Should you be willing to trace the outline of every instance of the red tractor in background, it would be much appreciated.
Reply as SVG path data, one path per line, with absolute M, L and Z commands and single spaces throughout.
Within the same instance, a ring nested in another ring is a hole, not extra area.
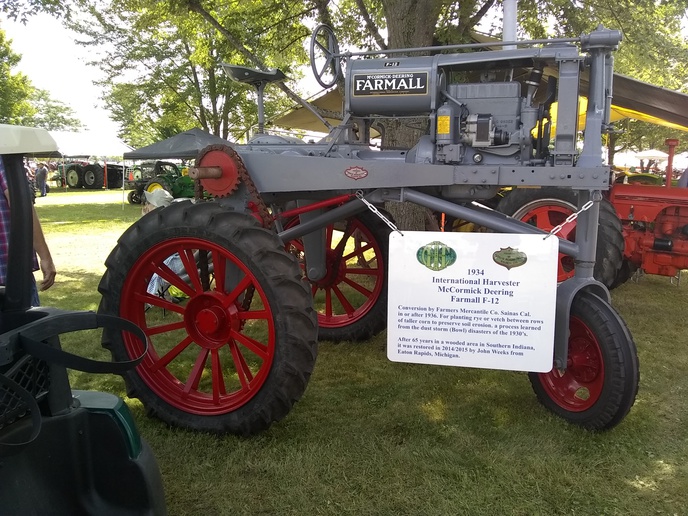
M 688 188 L 672 186 L 673 155 L 679 140 L 666 140 L 669 150 L 666 179 L 664 187 L 629 184 L 615 184 L 610 191 L 610 200 L 622 222 L 625 241 L 624 262 L 620 271 L 620 279 L 626 280 L 634 270 L 641 268 L 645 273 L 667 276 L 675 276 L 679 270 L 688 268 Z
M 672 186 L 673 155 L 679 140 L 671 139 L 666 141 L 669 151 L 666 180 L 664 186 L 614 183 L 609 191 L 608 200 L 603 200 L 600 209 L 599 228 L 595 277 L 611 289 L 628 280 L 636 270 L 641 269 L 646 273 L 673 277 L 682 269 L 688 268 L 688 188 Z M 503 197 L 496 209 L 545 230 L 550 230 L 562 222 L 576 210 L 576 192 L 555 188 L 517 189 Z M 559 268 L 559 281 L 563 280 L 573 275 L 573 259 L 561 254 Z M 558 236 L 570 240 L 575 240 L 575 224 L 571 222 L 563 227 Z M 619 237 L 618 226 L 622 229 L 623 241 Z

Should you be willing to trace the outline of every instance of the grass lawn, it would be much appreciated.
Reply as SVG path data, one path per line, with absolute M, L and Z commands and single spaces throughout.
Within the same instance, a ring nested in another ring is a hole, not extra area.
M 640 352 L 641 384 L 635 406 L 620 425 L 607 433 L 590 433 L 570 425 L 550 414 L 537 402 L 525 374 L 484 370 L 391 363 L 386 357 L 384 333 L 362 345 L 321 343 L 317 365 L 305 395 L 284 420 L 272 426 L 266 433 L 250 438 L 207 435 L 168 427 L 159 421 L 147 418 L 138 400 L 126 398 L 121 378 L 72 372 L 73 387 L 110 391 L 124 397 L 133 411 L 141 433 L 153 448 L 162 471 L 169 511 L 173 515 L 287 514 L 466 515 L 517 515 L 688 514 L 688 364 L 685 331 L 688 273 L 678 287 L 667 278 L 647 276 L 613 290 L 613 301 L 631 329 Z M 104 269 L 103 261 L 124 229 L 140 216 L 140 208 L 105 198 L 87 202 L 80 192 L 50 193 L 51 205 L 36 203 L 58 270 L 57 284 L 41 296 L 42 304 L 68 309 L 95 310 L 100 302 L 97 286 Z M 96 331 L 64 337 L 63 347 L 89 357 L 107 359 Z

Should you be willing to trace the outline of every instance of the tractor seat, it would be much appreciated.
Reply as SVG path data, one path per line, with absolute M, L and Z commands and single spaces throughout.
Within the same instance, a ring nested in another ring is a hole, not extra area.
M 231 79 L 257 87 L 262 83 L 269 83 L 282 81 L 287 78 L 281 70 L 277 69 L 273 69 L 267 72 L 242 66 L 234 65 L 223 63 L 222 66 Z

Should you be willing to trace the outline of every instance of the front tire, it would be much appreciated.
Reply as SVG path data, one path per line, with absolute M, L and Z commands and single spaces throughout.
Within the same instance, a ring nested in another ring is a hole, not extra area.
M 547 373 L 529 373 L 530 382 L 539 401 L 551 411 L 568 421 L 589 430 L 607 430 L 617 425 L 626 415 L 634 403 L 639 383 L 639 368 L 636 346 L 624 322 L 610 305 L 595 295 L 587 292 L 579 292 L 572 305 L 570 317 L 567 368 L 563 371 L 555 369 Z
M 127 198 L 129 204 L 141 204 L 141 196 L 137 190 L 132 190 L 128 193 Z
M 152 212 L 143 217 L 123 234 L 106 262 L 107 270 L 98 288 L 103 296 L 99 312 L 119 315 L 139 325 L 150 338 L 150 346 L 146 358 L 136 369 L 124 375 L 129 395 L 139 398 L 149 413 L 172 425 L 199 431 L 248 435 L 264 430 L 273 422 L 282 419 L 304 392 L 314 366 L 317 350 L 317 319 L 307 287 L 302 281 L 298 264 L 273 233 L 261 228 L 252 216 L 228 211 L 214 203 L 181 202 Z M 109 331 L 103 334 L 103 346 L 110 350 L 115 359 L 138 356 L 142 345 L 128 333 Z

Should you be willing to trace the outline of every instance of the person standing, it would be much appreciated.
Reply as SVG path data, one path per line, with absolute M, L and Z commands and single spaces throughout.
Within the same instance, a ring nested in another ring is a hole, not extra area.
M 44 198 L 47 194 L 47 189 L 46 184 L 47 180 L 48 170 L 44 162 L 37 165 L 36 176 L 37 188 L 40 196 Z
M 43 277 L 40 287 L 41 292 L 48 289 L 55 283 L 56 269 L 36 212 L 32 205 L 33 233 L 33 271 L 41 270 Z M 6 285 L 7 268 L 9 255 L 10 209 L 8 183 L 3 161 L 0 157 L 0 188 L 5 195 L 0 195 L 0 285 Z M 40 306 L 37 286 L 34 279 L 32 289 L 31 306 Z

